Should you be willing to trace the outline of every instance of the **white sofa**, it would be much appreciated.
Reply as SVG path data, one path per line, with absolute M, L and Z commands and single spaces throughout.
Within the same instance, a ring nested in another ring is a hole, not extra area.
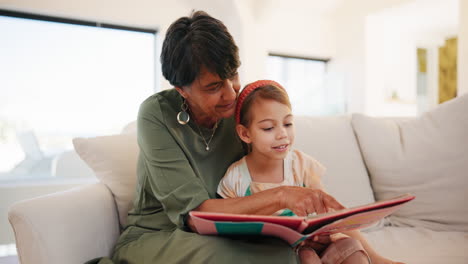
M 297 134 L 295 146 L 320 160 L 328 169 L 323 181 L 329 192 L 347 206 L 360 205 L 404 193 L 416 194 L 416 199 L 377 225 L 365 231 L 365 235 L 378 251 L 389 258 L 412 264 L 450 263 L 457 264 L 468 264 L 468 207 L 465 202 L 468 191 L 468 94 L 442 105 L 418 118 L 376 118 L 355 114 L 351 116 L 329 117 L 296 117 Z M 74 140 L 75 150 L 94 171 L 100 182 L 71 190 L 17 203 L 10 208 L 9 219 L 15 233 L 20 263 L 48 264 L 59 263 L 82 263 L 98 256 L 109 256 L 119 235 L 119 225 L 125 222 L 135 184 L 135 171 L 138 148 L 136 144 L 135 127 L 133 123 L 118 135 Z

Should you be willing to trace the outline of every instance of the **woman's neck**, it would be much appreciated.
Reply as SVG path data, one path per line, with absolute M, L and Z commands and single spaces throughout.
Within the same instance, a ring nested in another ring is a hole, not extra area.
M 195 116 L 197 115 L 193 115 L 192 117 L 194 121 L 198 125 L 201 127 L 203 127 L 213 129 L 217 121 L 215 118 L 205 117 L 206 118 L 200 117 L 202 118 Z
M 215 117 L 211 116 L 200 110 L 195 107 L 192 107 L 189 103 L 190 115 L 191 117 L 196 124 L 202 127 L 211 128 L 213 128 L 217 122 L 218 121 Z
M 266 183 L 280 183 L 284 181 L 284 160 L 271 159 L 258 153 L 252 152 L 246 156 L 246 160 L 249 171 L 252 181 Z

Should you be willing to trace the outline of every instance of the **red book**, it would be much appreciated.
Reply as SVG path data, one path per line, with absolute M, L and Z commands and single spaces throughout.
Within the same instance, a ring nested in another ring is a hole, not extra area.
M 319 235 L 324 235 L 336 233 L 368 227 L 394 212 L 406 203 L 414 199 L 416 197 L 408 194 L 397 197 L 365 205 L 317 215 L 305 217 L 289 216 L 272 216 L 258 215 L 214 213 L 191 211 L 190 215 L 199 234 L 206 235 L 258 235 L 275 236 L 281 238 L 294 247 L 304 240 Z

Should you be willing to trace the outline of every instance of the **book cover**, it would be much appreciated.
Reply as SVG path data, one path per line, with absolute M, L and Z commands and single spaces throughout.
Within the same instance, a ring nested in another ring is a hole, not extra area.
M 281 238 L 287 242 L 293 247 L 305 240 L 317 235 L 324 235 L 359 229 L 368 227 L 394 212 L 406 203 L 414 199 L 416 197 L 408 194 L 397 197 L 365 205 L 317 215 L 305 217 L 291 216 L 274 216 L 258 215 L 236 214 L 214 213 L 191 211 L 190 215 L 196 228 L 198 233 L 204 235 L 256 235 L 275 236 Z

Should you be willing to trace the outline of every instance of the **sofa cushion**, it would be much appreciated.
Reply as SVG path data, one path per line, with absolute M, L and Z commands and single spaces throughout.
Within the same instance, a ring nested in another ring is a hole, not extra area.
M 305 152 L 315 158 L 324 165 L 327 169 L 322 181 L 327 191 L 343 204 L 348 207 L 357 206 L 374 202 L 374 199 L 368 176 L 351 124 L 349 116 L 329 117 L 312 117 L 296 116 L 295 121 L 296 133 L 295 148 Z
M 370 176 L 376 199 L 386 199 L 404 193 L 410 193 L 416 196 L 416 199 L 396 212 L 390 218 L 391 223 L 395 225 L 404 225 L 425 227 L 433 230 L 446 231 L 468 231 L 468 207 L 465 203 L 468 197 L 468 94 L 445 103 L 419 117 L 406 119 L 375 118 L 354 113 L 352 120 Z
M 376 231 L 368 232 L 363 233 L 374 249 L 383 256 L 395 261 L 399 261 L 410 264 L 438 264 L 442 263 L 459 264 L 466 264 L 468 259 L 468 235 L 464 232 L 456 232 L 452 231 L 440 232 L 418 227 L 385 227 Z
M 135 133 L 127 133 L 118 135 L 102 136 L 91 138 L 76 138 L 72 140 L 76 151 L 79 155 L 95 173 L 97 178 L 110 189 L 115 198 L 116 204 L 118 211 L 120 223 L 122 227 L 126 224 L 127 214 L 131 208 L 133 196 L 135 191 L 136 177 L 136 166 L 139 149 L 138 147 Z

